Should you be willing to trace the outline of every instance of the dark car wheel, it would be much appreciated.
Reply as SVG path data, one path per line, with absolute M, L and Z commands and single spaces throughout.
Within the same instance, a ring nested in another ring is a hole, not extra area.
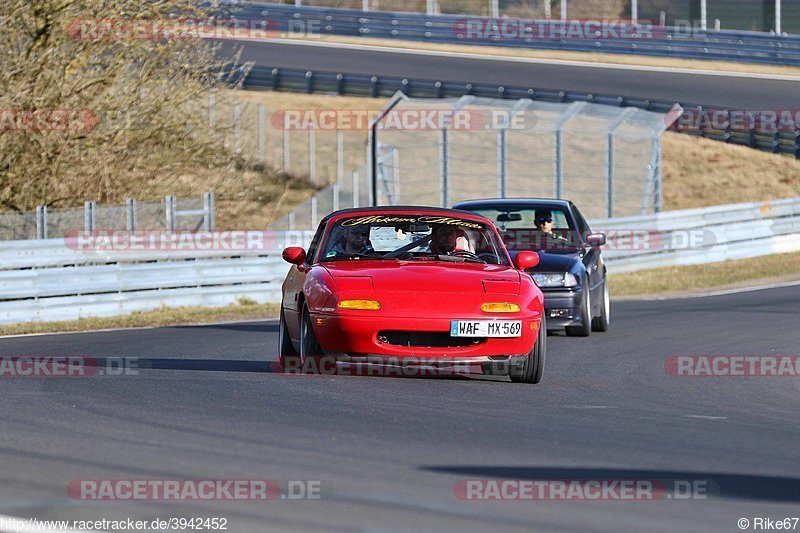
M 576 336 L 585 337 L 590 335 L 592 321 L 589 288 L 588 284 L 585 280 L 583 284 L 580 312 L 581 320 L 580 325 L 574 326 L 567 326 L 565 329 L 567 336 Z
M 600 315 L 592 319 L 592 330 L 598 332 L 604 332 L 608 330 L 610 319 L 610 303 L 607 277 L 604 277 L 603 286 L 603 293 L 601 305 Z
M 300 344 L 300 355 L 303 370 L 308 373 L 320 373 L 320 366 L 323 362 L 323 352 L 314 332 L 308 307 L 304 303 L 301 319 Z
M 543 315 L 536 342 L 532 350 L 528 355 L 524 364 L 520 366 L 513 366 L 509 367 L 509 377 L 513 383 L 521 383 L 538 384 L 542 379 L 546 356 L 546 348 L 547 330 L 544 316 Z
M 285 314 L 283 309 L 281 307 L 279 325 L 278 350 L 280 364 L 285 369 L 287 368 L 287 364 L 290 366 L 294 365 L 299 368 L 300 359 L 298 354 L 291 342 L 286 324 Z

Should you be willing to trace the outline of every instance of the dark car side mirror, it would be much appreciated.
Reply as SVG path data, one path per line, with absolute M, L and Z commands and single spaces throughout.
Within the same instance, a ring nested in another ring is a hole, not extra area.
M 592 233 L 587 236 L 586 241 L 589 245 L 594 246 L 602 246 L 606 244 L 606 235 L 603 233 Z
M 301 247 L 292 246 L 294 247 L 288 247 L 284 250 L 282 254 L 282 258 L 287 262 L 298 266 L 302 265 L 306 259 L 306 254 L 305 250 Z
M 539 256 L 536 252 L 530 251 L 521 251 L 516 255 L 515 261 L 517 269 L 524 271 L 534 267 L 539 264 L 540 260 Z

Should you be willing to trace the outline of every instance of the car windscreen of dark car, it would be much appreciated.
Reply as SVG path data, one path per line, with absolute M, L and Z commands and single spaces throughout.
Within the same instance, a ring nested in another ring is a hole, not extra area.
M 334 223 L 321 247 L 320 257 L 322 262 L 365 259 L 467 262 L 484 263 L 510 266 L 503 244 L 489 225 L 477 221 L 437 215 L 403 214 L 388 213 L 384 214 L 360 214 L 338 220 Z
M 564 208 L 542 205 L 516 209 L 483 209 L 474 211 L 493 221 L 497 227 L 507 248 L 511 250 L 543 250 L 556 253 L 561 252 L 569 253 L 581 248 L 582 244 L 579 233 L 573 224 L 572 219 Z

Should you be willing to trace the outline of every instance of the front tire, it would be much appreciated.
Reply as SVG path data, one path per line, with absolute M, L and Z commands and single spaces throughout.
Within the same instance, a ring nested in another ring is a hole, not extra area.
M 520 366 L 515 366 L 509 367 L 509 377 L 513 383 L 522 383 L 537 384 L 541 382 L 545 365 L 547 332 L 544 314 L 540 324 L 536 342 L 532 350 L 528 355 L 524 364 Z
M 305 373 L 316 374 L 322 372 L 320 367 L 325 361 L 323 355 L 323 351 L 314 332 L 308 307 L 304 304 L 301 317 L 300 346 L 300 351 L 301 367 Z
M 580 311 L 581 321 L 580 325 L 574 326 L 567 326 L 565 329 L 567 336 L 575 336 L 586 337 L 590 335 L 592 322 L 590 298 L 588 282 L 584 280 L 582 291 L 582 297 Z
M 283 308 L 281 306 L 279 325 L 278 350 L 280 364 L 285 370 L 287 366 L 297 365 L 301 362 L 299 359 L 299 354 L 292 344 L 286 324 L 285 314 Z
M 610 319 L 610 303 L 607 277 L 604 277 L 603 298 L 601 306 L 600 316 L 592 318 L 592 330 L 598 332 L 604 332 L 608 330 Z

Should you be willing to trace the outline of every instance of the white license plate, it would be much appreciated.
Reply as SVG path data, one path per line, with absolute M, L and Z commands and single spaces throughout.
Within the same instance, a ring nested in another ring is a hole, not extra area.
M 504 321 L 500 320 L 494 321 L 475 321 L 453 320 L 451 323 L 451 337 L 487 337 L 498 338 L 521 337 L 522 321 Z

